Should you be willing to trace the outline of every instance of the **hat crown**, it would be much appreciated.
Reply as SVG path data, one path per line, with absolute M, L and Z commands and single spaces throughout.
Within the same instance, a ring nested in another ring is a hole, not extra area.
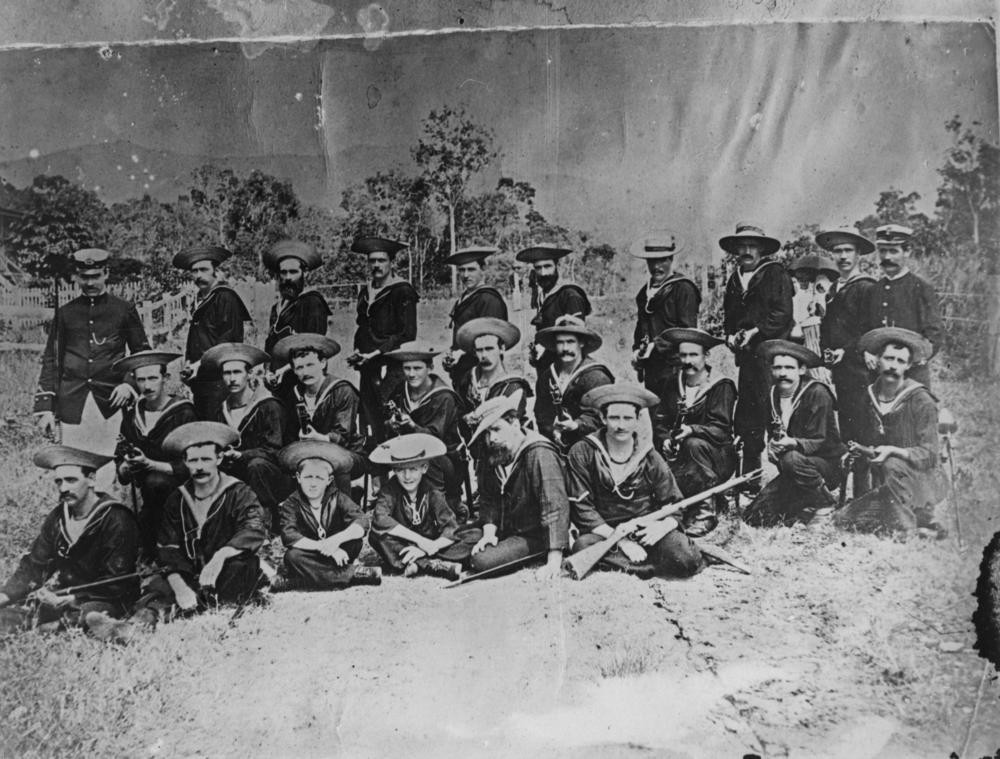
M 94 267 L 104 265 L 107 261 L 110 255 L 107 250 L 96 248 L 86 248 L 74 252 L 72 256 L 74 263 L 78 266 Z
M 761 226 L 752 223 L 744 222 L 739 222 L 736 226 L 735 235 L 755 235 L 763 237 L 766 236 Z
M 913 229 L 899 224 L 886 224 L 876 228 L 876 240 L 881 241 L 889 241 L 904 240 L 913 236 Z
M 563 315 L 556 318 L 554 326 L 559 327 L 577 327 L 581 328 L 585 327 L 585 321 L 581 318 L 575 315 L 567 314 L 568 315 Z

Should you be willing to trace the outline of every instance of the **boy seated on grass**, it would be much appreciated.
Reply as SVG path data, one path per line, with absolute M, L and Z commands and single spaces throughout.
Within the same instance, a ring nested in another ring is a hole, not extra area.
M 383 486 L 375 503 L 373 526 L 368 541 L 390 569 L 410 577 L 422 573 L 454 579 L 458 578 L 473 548 L 483 535 L 478 527 L 458 527 L 457 520 L 442 491 L 432 486 L 425 477 L 431 460 L 446 453 L 446 445 L 434 435 L 414 432 L 391 439 L 376 448 L 370 455 L 372 464 L 390 467 L 393 475 Z

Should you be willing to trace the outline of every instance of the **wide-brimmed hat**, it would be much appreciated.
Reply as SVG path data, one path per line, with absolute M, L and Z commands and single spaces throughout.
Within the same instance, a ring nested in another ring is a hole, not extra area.
M 461 249 L 446 258 L 445 262 L 450 265 L 456 266 L 460 266 L 470 262 L 482 262 L 488 257 L 498 252 L 497 247 L 483 246 L 474 246 Z
M 292 353 L 298 351 L 315 351 L 321 359 L 327 359 L 338 354 L 342 347 L 333 339 L 317 333 L 300 333 L 287 336 L 278 341 L 272 349 L 272 357 L 279 366 L 289 363 Z
M 555 326 L 541 329 L 536 333 L 535 342 L 541 345 L 547 350 L 553 351 L 556 337 L 561 334 L 574 335 L 578 337 L 583 347 L 583 352 L 588 354 L 597 350 L 602 345 L 602 338 L 595 332 L 587 327 L 581 319 L 570 315 L 557 318 Z
M 231 361 L 242 361 L 252 368 L 270 359 L 268 354 L 257 347 L 244 343 L 227 342 L 216 345 L 204 352 L 201 360 L 204 364 L 221 369 L 224 363 Z
M 447 450 L 445 443 L 435 436 L 424 433 L 412 433 L 390 439 L 376 447 L 369 456 L 370 461 L 377 465 L 400 466 L 409 465 L 424 462 L 445 454 Z
M 596 387 L 586 392 L 581 399 L 582 405 L 600 409 L 614 403 L 625 403 L 633 405 L 638 408 L 650 408 L 657 405 L 660 401 L 659 397 L 644 387 L 631 383 L 615 383 Z
M 178 269 L 189 270 L 196 263 L 200 261 L 209 261 L 217 266 L 232 256 L 230 250 L 217 246 L 203 245 L 189 248 L 177 253 L 172 260 L 172 265 Z
M 525 263 L 534 263 L 548 260 L 557 261 L 562 258 L 571 253 L 571 249 L 550 244 L 540 244 L 520 250 L 515 257 L 517 261 Z
M 291 443 L 280 450 L 278 456 L 280 465 L 288 471 L 293 472 L 297 470 L 301 462 L 310 459 L 318 459 L 329 463 L 333 469 L 334 473 L 342 473 L 349 472 L 353 465 L 353 458 L 351 453 L 341 446 L 333 442 L 316 440 L 302 440 Z
M 410 246 L 407 243 L 380 237 L 362 237 L 354 240 L 351 247 L 352 252 L 368 255 L 375 252 L 385 252 L 391 259 L 401 250 Z
M 153 350 L 144 350 L 129 355 L 115 361 L 112 365 L 112 370 L 118 372 L 132 372 L 139 368 L 155 365 L 165 366 L 181 357 L 181 353 Z
M 301 261 L 303 269 L 308 270 L 314 269 L 320 265 L 322 260 L 320 254 L 309 244 L 301 241 L 293 240 L 282 240 L 275 243 L 263 253 L 262 260 L 265 267 L 272 271 L 277 271 L 282 260 L 289 258 L 295 258 Z
M 661 230 L 656 232 L 652 232 L 633 246 L 629 254 L 640 259 L 660 259 L 675 256 L 683 251 L 683 244 L 681 238 L 670 230 Z
M 914 331 L 897 327 L 881 327 L 866 332 L 858 340 L 858 348 L 863 351 L 877 356 L 881 354 L 888 343 L 904 345 L 910 349 L 911 355 L 911 363 L 920 364 L 927 360 L 932 351 L 932 346 L 926 338 Z
M 737 243 L 746 241 L 755 242 L 762 246 L 762 256 L 769 256 L 778 251 L 781 246 L 780 240 L 766 235 L 760 227 L 749 223 L 741 222 L 736 225 L 735 234 L 722 237 L 719 241 L 719 245 L 728 253 L 733 254 Z
M 418 341 L 409 341 L 403 343 L 396 349 L 383 354 L 383 358 L 400 362 L 415 361 L 424 361 L 428 363 L 432 363 L 435 357 L 441 353 L 440 349 Z
M 112 460 L 113 457 L 64 445 L 50 445 L 36 452 L 33 457 L 33 463 L 40 468 L 53 469 L 59 466 L 70 465 L 88 469 L 97 470 Z
M 224 423 L 205 421 L 196 421 L 184 424 L 171 431 L 163 441 L 162 448 L 166 453 L 176 456 L 181 456 L 188 448 L 198 445 L 214 444 L 222 449 L 237 445 L 240 438 L 238 433 L 233 429 Z
M 831 251 L 838 245 L 845 244 L 850 244 L 856 247 L 861 255 L 869 254 L 875 250 L 875 244 L 852 228 L 838 228 L 819 232 L 815 236 L 815 241 L 817 245 L 826 250 Z
M 900 224 L 886 224 L 876 228 L 876 244 L 902 244 L 910 242 L 913 235 L 913 229 Z
M 474 428 L 467 444 L 471 444 L 488 428 L 508 413 L 519 409 L 523 398 L 523 390 L 519 389 L 509 395 L 503 395 L 488 399 L 481 404 L 473 411 L 465 415 L 464 419 L 468 427 Z
M 770 365 L 774 357 L 778 355 L 792 356 L 802 365 L 808 368 L 814 368 L 822 365 L 822 358 L 818 354 L 801 344 L 787 340 L 773 339 L 762 342 L 757 349 L 757 355 Z
M 704 347 L 706 351 L 723 343 L 723 340 L 710 334 L 706 331 L 695 328 L 669 328 L 662 331 L 656 338 L 670 343 L 677 344 L 684 342 L 692 343 L 700 345 Z
M 76 251 L 70 256 L 76 272 L 81 273 L 87 271 L 102 269 L 107 266 L 110 254 L 107 250 L 94 248 L 89 248 Z
M 512 348 L 520 341 L 520 330 L 513 324 L 505 320 L 493 317 L 477 317 L 465 323 L 458 329 L 455 339 L 458 346 L 462 351 L 470 354 L 474 352 L 476 338 L 485 335 L 495 335 L 502 341 L 505 351 Z
M 833 261 L 829 257 L 813 254 L 808 254 L 796 258 L 789 266 L 790 271 L 794 272 L 799 271 L 804 271 L 809 272 L 814 276 L 819 273 L 824 273 L 833 278 L 839 278 L 840 273 Z

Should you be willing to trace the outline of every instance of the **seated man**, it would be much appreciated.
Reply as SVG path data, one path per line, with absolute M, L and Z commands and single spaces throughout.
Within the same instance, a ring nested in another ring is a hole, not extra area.
M 454 514 L 441 492 L 428 484 L 424 478 L 430 460 L 445 453 L 444 443 L 431 435 L 415 433 L 394 438 L 376 448 L 371 455 L 372 464 L 390 467 L 394 476 L 384 484 L 375 503 L 373 527 L 369 535 L 369 542 L 390 569 L 410 577 L 421 572 L 457 580 L 473 548 L 482 537 L 482 530 L 475 527 L 459 528 Z
M 304 333 L 282 338 L 274 348 L 274 363 L 280 367 L 289 364 L 296 380 L 293 392 L 299 439 L 335 443 L 351 454 L 351 467 L 337 473 L 337 489 L 349 495 L 351 479 L 363 476 L 367 468 L 367 458 L 364 451 L 365 438 L 358 430 L 359 393 L 348 380 L 328 374 L 328 359 L 340 352 L 340 345 L 333 340 L 320 334 Z
M 649 443 L 640 444 L 637 432 L 641 409 L 654 407 L 659 398 L 641 386 L 629 384 L 614 384 L 595 388 L 584 395 L 584 403 L 600 410 L 603 424 L 601 429 L 587 435 L 570 449 L 567 465 L 567 488 L 572 508 L 571 519 L 581 533 L 573 547 L 574 553 L 611 536 L 615 529 L 629 532 L 632 520 L 650 514 L 683 497 L 667 464 Z M 701 551 L 682 530 L 676 518 L 669 516 L 636 531 L 637 540 L 624 538 L 600 562 L 601 568 L 622 570 L 646 578 L 656 575 L 667 577 L 689 577 L 703 568 Z
M 660 402 L 653 419 L 655 445 L 667 459 L 680 491 L 686 496 L 694 495 L 729 479 L 734 473 L 738 464 L 733 435 L 733 414 L 737 395 L 735 382 L 719 374 L 713 374 L 707 360 L 709 349 L 724 342 L 699 329 L 687 328 L 670 328 L 660 334 L 657 339 L 674 345 L 681 368 L 676 377 L 670 374 L 660 388 Z M 705 501 L 690 508 L 683 516 L 684 529 L 690 537 L 700 537 L 714 530 L 718 522 L 717 511 L 712 501 Z M 725 507 L 725 495 L 718 495 L 716 502 Z
M 868 420 L 862 424 L 861 443 L 874 448 L 869 459 L 874 489 L 849 503 L 834 519 L 835 525 L 867 532 L 911 531 L 920 528 L 938 528 L 933 506 L 939 501 L 937 408 L 935 398 L 926 387 L 906 375 L 913 365 L 926 361 L 932 349 L 927 340 L 915 332 L 900 328 L 877 328 L 863 335 L 858 341 L 859 349 L 877 357 L 879 373 L 877 379 L 867 390 Z
M 602 363 L 593 360 L 590 356 L 602 343 L 601 337 L 586 327 L 582 321 L 574 317 L 567 316 L 558 318 L 555 326 L 539 330 L 535 342 L 543 347 L 546 355 L 552 357 L 552 361 L 540 369 L 536 385 L 535 417 L 538 431 L 565 450 L 569 449 L 574 443 L 600 426 L 600 420 L 596 410 L 584 406 L 581 401 L 584 394 L 595 387 L 610 384 L 615 381 L 610 369 Z
M 115 455 L 120 483 L 137 485 L 141 497 L 142 505 L 137 517 L 140 531 L 142 555 L 150 561 L 155 560 L 158 529 L 165 500 L 188 476 L 182 464 L 169 458 L 161 446 L 168 433 L 182 425 L 196 420 L 195 408 L 191 400 L 167 392 L 167 365 L 181 354 L 150 350 L 134 353 L 114 363 L 113 368 L 123 373 L 131 372 L 140 396 L 137 404 L 126 406 L 123 411 L 119 441 Z
M 835 414 L 835 401 L 832 391 L 823 382 L 805 377 L 808 370 L 821 364 L 820 356 L 799 344 L 784 340 L 767 340 L 758 349 L 760 357 L 771 370 L 773 384 L 769 395 L 771 419 L 768 447 L 769 458 L 777 465 L 778 475 L 764 487 L 747 509 L 743 519 L 749 524 L 763 527 L 811 520 L 831 515 L 836 499 L 827 487 L 839 479 L 841 456 L 846 450 L 841 442 Z
M 312 440 L 294 442 L 280 452 L 282 466 L 295 474 L 298 488 L 280 504 L 282 540 L 286 548 L 281 572 L 271 585 L 274 592 L 298 589 L 335 589 L 354 584 L 381 584 L 380 568 L 359 566 L 354 563 L 361 551 L 369 520 L 360 507 L 335 484 L 338 473 L 346 471 L 354 464 L 351 454 L 335 443 Z
M 135 575 L 139 541 L 138 527 L 130 510 L 106 494 L 95 491 L 95 472 L 110 461 L 110 457 L 57 444 L 44 449 L 34 455 L 34 465 L 53 471 L 53 480 L 59 494 L 59 505 L 49 512 L 29 552 L 22 557 L 13 575 L 0 589 L 0 633 L 31 627 L 33 618 L 41 625 L 72 627 L 84 623 L 87 613 L 101 611 L 120 618 L 139 596 L 139 578 Z M 73 591 L 74 586 L 94 584 L 99 582 L 99 586 Z M 35 608 L 19 605 L 27 599 L 37 603 Z
M 277 533 L 278 515 L 277 505 L 293 490 L 293 482 L 282 472 L 276 456 L 287 441 L 290 427 L 285 406 L 264 388 L 258 377 L 250 375 L 252 369 L 268 360 L 268 355 L 256 347 L 241 343 L 222 343 L 205 352 L 202 361 L 212 367 L 217 367 L 229 394 L 217 411 L 215 421 L 225 424 L 237 433 L 237 444 L 223 452 L 222 470 L 243 481 L 251 487 L 270 518 L 270 524 Z
M 488 453 L 477 465 L 480 508 L 483 536 L 473 549 L 470 566 L 473 572 L 488 571 L 544 554 L 547 562 L 538 575 L 543 580 L 560 575 L 563 552 L 568 548 L 569 512 L 562 459 L 553 443 L 534 431 L 523 429 L 518 413 L 521 400 L 520 393 L 488 400 L 466 418 L 474 430 L 469 444 L 484 435 Z

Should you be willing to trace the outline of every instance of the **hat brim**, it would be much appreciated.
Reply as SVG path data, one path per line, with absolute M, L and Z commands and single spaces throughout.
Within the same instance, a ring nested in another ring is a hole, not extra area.
M 172 265 L 176 268 L 184 270 L 190 270 L 193 265 L 200 261 L 209 261 L 217 266 L 226 261 L 233 254 L 226 249 L 215 247 L 205 247 L 185 250 L 178 253 L 172 258 Z
M 551 260 L 556 261 L 568 255 L 572 252 L 570 249 L 554 247 L 536 246 L 521 250 L 516 254 L 515 259 L 520 262 L 532 264 L 540 261 Z
M 861 255 L 865 255 L 869 254 L 875 250 L 875 243 L 862 235 L 846 230 L 831 230 L 820 232 L 816 234 L 815 239 L 817 245 L 826 250 L 831 252 L 836 245 L 847 243 L 855 246 Z
M 475 352 L 475 341 L 478 337 L 486 335 L 496 335 L 502 342 L 505 350 L 509 350 L 518 344 L 521 336 L 520 330 L 514 325 L 509 322 L 493 317 L 478 317 L 467 322 L 458 329 L 455 337 L 456 343 L 460 349 L 466 353 L 471 354 Z
M 803 366 L 807 368 L 815 368 L 822 365 L 822 357 L 803 345 L 784 340 L 770 340 L 762 342 L 757 350 L 757 355 L 769 365 L 775 356 L 780 355 L 792 356 Z
M 40 468 L 53 469 L 59 466 L 76 466 L 86 469 L 97 470 L 111 461 L 112 457 L 63 445 L 50 445 L 36 452 L 33 457 L 33 463 Z
M 116 361 L 112 365 L 112 369 L 117 372 L 128 373 L 147 366 L 161 365 L 165 366 L 180 358 L 182 354 L 178 353 L 161 351 L 142 351 L 124 357 Z
M 723 237 L 719 240 L 719 244 L 722 249 L 728 253 L 735 255 L 734 249 L 736 244 L 742 242 L 755 242 L 761 245 L 762 249 L 761 256 L 770 256 L 777 252 L 781 246 L 781 242 L 775 238 L 757 235 L 740 234 Z
M 448 265 L 459 266 L 472 262 L 484 262 L 486 258 L 498 252 L 497 248 L 481 249 L 475 249 L 461 250 L 447 257 L 445 261 Z
M 331 338 L 314 333 L 299 333 L 283 338 L 276 343 L 272 350 L 272 357 L 279 366 L 289 363 L 291 354 L 297 351 L 315 351 L 323 361 L 337 355 L 341 350 L 340 344 Z
M 295 441 L 281 449 L 278 454 L 279 464 L 287 471 L 294 472 L 304 460 L 317 459 L 327 462 L 333 469 L 334 473 L 346 473 L 351 471 L 354 461 L 352 454 L 337 443 L 315 440 Z
M 206 351 L 201 358 L 202 362 L 216 368 L 220 368 L 229 361 L 240 361 L 252 368 L 269 360 L 268 354 L 257 347 L 241 343 L 221 343 Z
M 623 383 L 616 383 L 596 387 L 585 393 L 581 400 L 582 405 L 600 409 L 615 403 L 622 403 L 632 405 L 638 408 L 651 408 L 659 404 L 660 400 L 658 396 L 641 386 Z
M 267 250 L 262 255 L 262 263 L 268 270 L 274 272 L 278 270 L 281 261 L 290 258 L 298 259 L 302 264 L 303 269 L 307 270 L 312 270 L 318 267 L 322 262 L 320 254 L 314 250 L 305 251 L 293 250 L 279 251 Z
M 724 341 L 702 330 L 690 328 L 668 328 L 660 333 L 657 338 L 675 344 L 679 344 L 685 342 L 697 344 L 702 346 L 707 350 L 722 344 Z
M 881 354 L 887 344 L 893 343 L 907 346 L 911 352 L 911 363 L 916 364 L 924 363 L 931 354 L 931 344 L 921 335 L 911 330 L 895 327 L 883 327 L 868 331 L 858 339 L 857 345 L 860 350 L 877 356 Z
M 554 351 L 556 338 L 561 334 L 576 336 L 582 344 L 584 353 L 592 353 L 599 349 L 603 343 L 601 336 L 585 327 L 567 326 L 555 326 L 540 330 L 536 333 L 535 342 L 541 345 L 548 351 Z
M 447 452 L 447 447 L 444 442 L 432 435 L 424 433 L 413 433 L 388 440 L 375 448 L 369 456 L 369 460 L 375 465 L 384 466 L 403 466 L 426 462 L 443 455 Z
M 495 403 L 495 407 L 478 419 L 476 426 L 469 438 L 468 445 L 472 445 L 485 431 L 508 413 L 517 412 L 523 399 L 523 390 L 517 390 L 509 396 L 503 396 L 485 401 L 480 407 L 488 403 Z M 468 421 L 469 414 L 465 417 Z
M 392 258 L 402 250 L 409 247 L 408 243 L 377 237 L 366 237 L 357 239 L 352 244 L 351 251 L 359 254 L 366 255 L 377 252 L 384 252 Z
M 383 354 L 383 358 L 401 363 L 415 361 L 422 361 L 431 364 L 440 353 L 439 351 L 424 351 L 396 350 Z
M 239 434 L 229 426 L 219 422 L 197 421 L 187 423 L 176 428 L 167 435 L 162 444 L 162 448 L 166 453 L 179 457 L 189 448 L 195 446 L 213 444 L 223 449 L 233 446 L 238 445 L 240 438 Z

